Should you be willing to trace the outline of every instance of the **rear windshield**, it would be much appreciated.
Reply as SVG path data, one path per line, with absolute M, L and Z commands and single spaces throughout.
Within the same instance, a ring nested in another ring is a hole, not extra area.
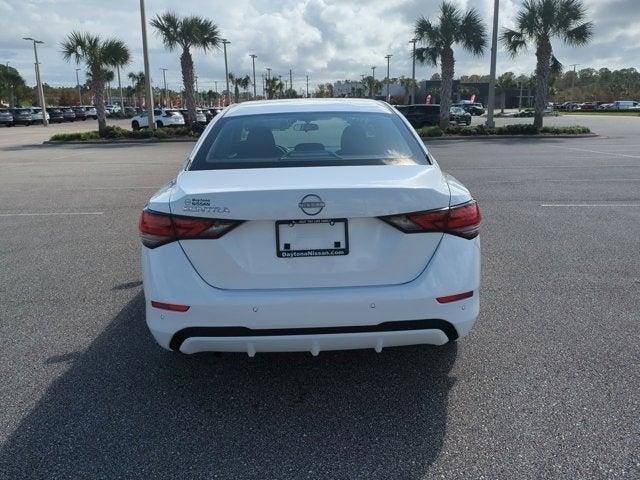
M 402 165 L 430 164 L 428 158 L 410 131 L 400 118 L 393 114 L 349 112 L 301 112 L 223 117 L 215 123 L 192 162 L 190 170 L 199 170 L 296 167 L 315 166 Z

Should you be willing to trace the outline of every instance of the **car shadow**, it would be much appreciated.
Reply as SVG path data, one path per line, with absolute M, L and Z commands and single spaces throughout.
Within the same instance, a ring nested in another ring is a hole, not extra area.
M 380 355 L 372 351 L 326 352 L 315 358 L 308 354 L 259 354 L 252 359 L 240 354 L 184 356 L 162 350 L 153 343 L 144 323 L 144 299 L 141 291 L 124 307 L 105 330 L 84 352 L 55 357 L 48 362 L 68 361 L 70 369 L 55 382 L 7 440 L 1 450 L 0 463 L 5 478 L 134 478 L 138 479 L 185 478 L 368 478 L 422 478 L 439 455 L 446 429 L 448 392 L 456 380 L 449 375 L 457 355 L 456 343 L 440 347 L 410 347 L 384 350 Z

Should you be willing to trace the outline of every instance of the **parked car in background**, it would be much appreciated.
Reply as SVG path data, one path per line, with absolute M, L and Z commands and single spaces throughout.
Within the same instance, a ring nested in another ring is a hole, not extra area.
M 74 112 L 72 108 L 67 107 L 62 109 L 63 113 L 64 121 L 70 122 L 74 122 L 76 118 L 75 112 Z
M 3 125 L 8 127 L 13 126 L 13 123 L 14 119 L 12 114 L 10 110 L 6 108 L 0 108 L 0 125 Z
M 438 125 L 440 120 L 440 106 L 431 104 L 416 104 L 412 105 L 399 105 L 395 107 L 398 111 L 404 115 L 412 126 L 417 129 L 426 126 Z
M 452 106 L 462 108 L 467 112 L 474 116 L 480 116 L 484 114 L 485 110 L 484 106 L 480 103 L 463 102 L 459 102 L 452 105 Z
M 600 110 L 608 110 L 613 108 L 613 103 L 602 103 L 598 105 L 597 109 Z
M 451 107 L 450 112 L 450 122 L 457 124 L 463 124 L 470 125 L 472 120 L 470 113 L 459 107 Z
M 597 103 L 593 102 L 587 102 L 580 104 L 579 109 L 579 110 L 584 111 L 591 111 L 596 110 L 597 107 Z
M 79 106 L 77 106 L 72 108 L 75 114 L 77 120 L 81 120 L 86 121 L 88 117 L 87 116 L 87 112 L 85 107 Z
M 34 124 L 43 123 L 43 113 L 41 108 L 39 107 L 29 107 L 28 109 L 31 113 L 32 117 L 32 121 Z M 45 111 L 47 120 L 49 120 L 49 115 Z
M 32 115 L 30 110 L 25 108 L 14 108 L 10 110 L 13 116 L 13 125 L 23 125 L 28 126 L 32 124 L 33 120 Z
M 156 124 L 158 128 L 173 126 L 184 126 L 185 122 L 184 118 L 178 110 L 170 109 L 154 109 L 154 115 Z M 138 130 L 142 128 L 147 128 L 149 125 L 149 121 L 147 112 L 143 112 L 133 117 L 131 124 L 133 130 Z
M 91 118 L 92 119 L 97 120 L 97 111 L 95 107 L 93 106 L 84 106 L 84 107 L 86 111 L 87 118 Z
M 50 123 L 59 123 L 64 122 L 64 117 L 62 109 L 58 107 L 48 107 L 47 111 L 49 115 L 49 119 Z
M 640 107 L 640 103 L 635 101 L 621 100 L 613 102 L 612 108 L 616 110 L 627 110 L 634 109 L 638 107 Z
M 443 345 L 469 334 L 479 314 L 481 210 L 468 189 L 452 176 L 443 173 L 422 141 L 407 126 L 398 111 L 386 103 L 369 100 L 297 100 L 241 103 L 227 108 L 197 144 L 175 180 L 152 196 L 139 219 L 146 322 L 153 336 L 163 348 L 188 354 L 205 351 L 243 352 L 252 357 L 258 352 L 303 351 L 315 355 L 327 350 L 376 349 L 419 344 Z
M 206 115 L 205 114 L 204 110 L 200 109 L 196 109 L 196 119 L 195 121 L 199 123 L 207 123 Z M 188 115 L 188 113 L 187 109 L 180 109 L 179 111 L 185 120 L 186 119 Z
M 125 106 L 124 113 L 125 117 L 130 118 L 131 118 L 134 116 L 138 113 L 136 109 L 133 107 L 127 106 L 126 108 Z
M 206 118 L 206 122 L 208 123 L 220 113 L 223 109 L 221 108 L 208 108 L 210 109 L 205 109 L 204 111 Z

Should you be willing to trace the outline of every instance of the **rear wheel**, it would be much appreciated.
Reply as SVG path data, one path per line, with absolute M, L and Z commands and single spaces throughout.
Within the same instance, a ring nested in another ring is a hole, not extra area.
M 135 132 L 136 131 L 140 130 L 140 126 L 138 122 L 139 121 L 133 121 L 132 124 L 132 128 Z

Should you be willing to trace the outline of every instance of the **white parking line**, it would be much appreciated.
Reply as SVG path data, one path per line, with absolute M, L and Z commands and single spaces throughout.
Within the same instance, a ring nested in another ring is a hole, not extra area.
M 612 179 L 566 179 L 562 180 L 548 179 L 539 179 L 517 180 L 490 180 L 485 183 L 493 184 L 514 184 L 538 182 L 551 183 L 595 183 L 618 182 L 639 182 L 640 178 L 616 178 Z
M 640 156 L 636 155 L 632 155 L 620 153 L 609 152 L 605 152 L 587 149 L 554 145 L 550 145 L 549 147 L 567 150 L 577 151 L 590 153 L 603 155 L 608 156 L 614 156 L 628 158 L 633 158 L 638 159 Z
M 0 213 L 0 217 L 28 216 L 62 216 L 85 215 L 103 215 L 105 212 L 44 212 L 40 213 Z
M 541 204 L 540 207 L 574 207 L 578 208 L 605 207 L 615 208 L 626 207 L 640 207 L 640 204 Z

